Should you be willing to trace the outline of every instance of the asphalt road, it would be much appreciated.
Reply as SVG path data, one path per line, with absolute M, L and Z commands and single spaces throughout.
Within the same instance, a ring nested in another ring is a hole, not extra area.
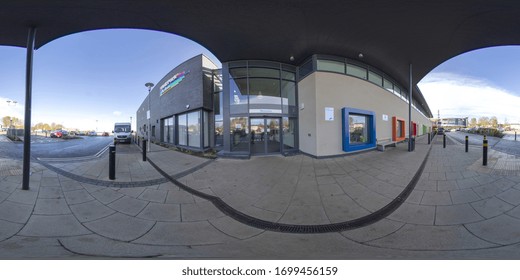
M 82 137 L 82 139 L 71 139 L 67 140 L 52 138 L 48 138 L 40 136 L 33 136 L 31 140 L 31 156 L 35 158 L 69 158 L 89 156 L 94 155 L 113 141 L 113 137 Z M 12 158 L 23 159 L 23 142 L 9 142 L 4 135 L 0 135 L 0 157 L 7 158 Z

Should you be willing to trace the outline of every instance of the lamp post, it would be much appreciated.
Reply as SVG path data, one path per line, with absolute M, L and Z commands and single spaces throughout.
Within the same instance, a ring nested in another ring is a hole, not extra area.
M 148 81 L 145 85 L 148 89 L 148 110 L 147 114 L 148 122 L 147 136 L 148 144 L 148 151 L 150 151 L 150 140 L 151 120 L 150 101 L 151 95 L 150 97 L 151 90 L 154 85 L 153 83 L 149 82 Z
M 8 107 L 11 106 L 12 103 L 14 107 L 15 105 L 16 107 L 17 101 L 13 100 L 7 100 Z M 10 121 L 9 130 L 12 130 L 10 131 L 11 133 L 12 136 L 13 122 L 13 121 L 12 117 L 10 117 Z

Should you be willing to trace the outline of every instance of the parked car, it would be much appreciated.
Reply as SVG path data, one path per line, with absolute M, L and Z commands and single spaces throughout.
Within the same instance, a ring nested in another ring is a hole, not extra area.
M 87 134 L 90 136 L 97 136 L 97 133 L 95 131 L 91 131 Z
M 61 137 L 66 136 L 68 135 L 68 131 L 64 130 L 56 130 L 52 132 L 51 131 L 50 137 L 53 138 L 63 138 Z
M 439 135 L 443 135 L 444 133 L 444 128 L 438 128 L 437 133 Z
M 109 136 L 109 133 L 108 132 L 104 132 L 103 131 L 102 136 Z

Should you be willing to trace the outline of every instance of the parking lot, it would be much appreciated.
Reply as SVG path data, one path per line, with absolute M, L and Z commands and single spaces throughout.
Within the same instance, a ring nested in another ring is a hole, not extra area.
M 113 137 L 91 137 L 85 136 L 78 139 L 67 139 L 53 138 L 41 136 L 31 136 L 31 156 L 37 158 L 70 158 L 91 156 L 94 155 L 113 141 Z M 22 159 L 23 155 L 23 142 L 10 142 L 3 134 L 0 138 L 0 156 L 2 157 Z

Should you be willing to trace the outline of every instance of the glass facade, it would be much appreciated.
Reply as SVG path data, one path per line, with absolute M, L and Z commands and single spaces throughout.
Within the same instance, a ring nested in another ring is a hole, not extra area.
M 230 119 L 231 143 L 231 151 L 240 152 L 249 152 L 249 125 L 247 117 L 235 117 Z
M 163 119 L 162 124 L 163 122 L 163 127 L 162 132 L 163 134 L 162 139 L 164 143 L 169 143 L 174 144 L 175 135 L 174 130 L 175 124 L 174 120 L 176 119 L 174 117 L 170 117 L 170 118 Z
M 253 154 L 281 152 L 298 149 L 296 133 L 297 129 L 297 118 L 298 114 L 297 105 L 296 67 L 268 61 L 237 61 L 228 63 L 227 75 L 223 75 L 223 79 L 229 79 L 229 89 L 224 94 L 229 97 L 229 118 L 220 120 L 216 118 L 215 123 L 216 144 L 220 141 L 220 131 L 229 129 L 229 151 Z
M 201 146 L 201 132 L 200 111 L 195 111 L 197 112 L 192 112 L 187 114 L 187 135 L 188 141 L 187 146 L 200 148 Z

